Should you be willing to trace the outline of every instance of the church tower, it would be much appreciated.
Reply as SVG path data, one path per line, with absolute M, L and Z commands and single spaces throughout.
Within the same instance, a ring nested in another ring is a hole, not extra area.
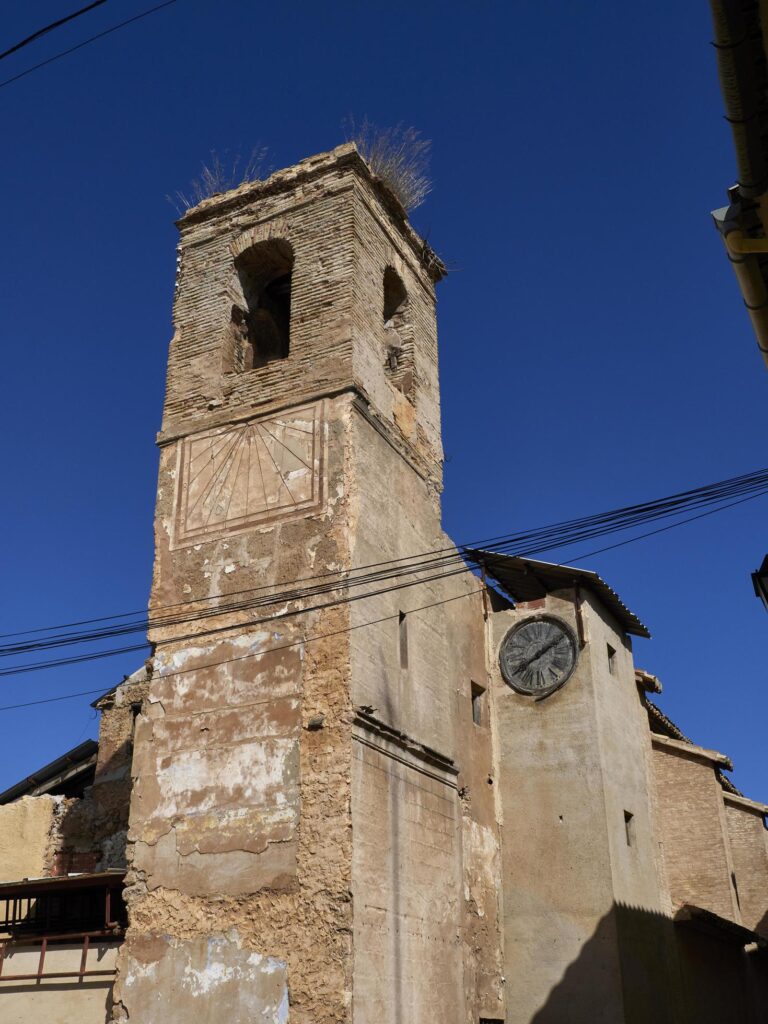
M 116 1020 L 163 1021 L 416 1023 L 503 1018 L 493 852 L 496 848 L 488 719 L 476 695 L 486 688 L 484 625 L 477 580 L 432 567 L 397 578 L 368 575 L 394 560 L 450 548 L 440 526 L 441 450 L 434 286 L 445 272 L 438 258 L 415 233 L 395 198 L 350 144 L 204 202 L 181 218 L 177 286 L 160 449 L 150 636 L 154 646 L 149 697 L 136 725 L 129 838 L 129 932 L 120 957 L 114 1016 Z

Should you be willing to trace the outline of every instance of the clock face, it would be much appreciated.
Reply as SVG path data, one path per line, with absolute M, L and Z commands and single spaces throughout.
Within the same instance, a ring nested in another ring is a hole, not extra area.
M 499 657 L 502 674 L 506 682 L 519 693 L 544 697 L 565 683 L 575 668 L 577 657 L 577 646 L 572 630 L 561 620 L 548 616 L 538 616 L 523 621 L 509 631 L 502 642 Z

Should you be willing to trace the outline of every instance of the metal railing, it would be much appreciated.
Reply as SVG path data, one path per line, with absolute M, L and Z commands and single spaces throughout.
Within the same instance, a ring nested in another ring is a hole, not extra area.
M 123 932 L 113 928 L 84 932 L 60 933 L 28 937 L 0 939 L 0 982 L 39 981 L 45 978 L 80 978 L 111 975 L 115 974 L 115 968 L 103 969 L 87 969 L 87 959 L 91 944 L 91 939 L 99 939 L 103 941 L 121 941 Z M 63 943 L 74 943 L 78 941 L 82 944 L 79 970 L 61 971 L 45 971 L 46 955 L 50 947 Z M 41 946 L 36 973 L 10 974 L 4 972 L 7 954 L 9 949 L 17 949 L 36 944 Z

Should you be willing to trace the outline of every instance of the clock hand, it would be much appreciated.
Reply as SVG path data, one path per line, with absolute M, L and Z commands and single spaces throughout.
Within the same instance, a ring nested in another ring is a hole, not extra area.
M 532 656 L 525 661 L 521 663 L 517 670 L 519 672 L 523 671 L 531 664 L 539 658 L 560 641 L 561 637 L 557 637 L 551 640 Z

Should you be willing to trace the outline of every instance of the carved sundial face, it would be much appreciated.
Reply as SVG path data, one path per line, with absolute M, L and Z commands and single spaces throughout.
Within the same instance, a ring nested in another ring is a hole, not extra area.
M 321 420 L 318 407 L 310 406 L 281 415 L 211 430 L 183 439 L 177 482 L 177 495 L 175 519 L 175 544 L 185 544 L 242 530 L 264 521 L 304 514 L 318 508 L 322 491 Z
M 523 621 L 509 631 L 502 642 L 499 657 L 502 674 L 506 682 L 518 692 L 529 695 L 545 696 L 564 684 L 573 672 L 577 658 L 577 646 L 572 631 L 564 622 L 552 616 L 537 616 Z

